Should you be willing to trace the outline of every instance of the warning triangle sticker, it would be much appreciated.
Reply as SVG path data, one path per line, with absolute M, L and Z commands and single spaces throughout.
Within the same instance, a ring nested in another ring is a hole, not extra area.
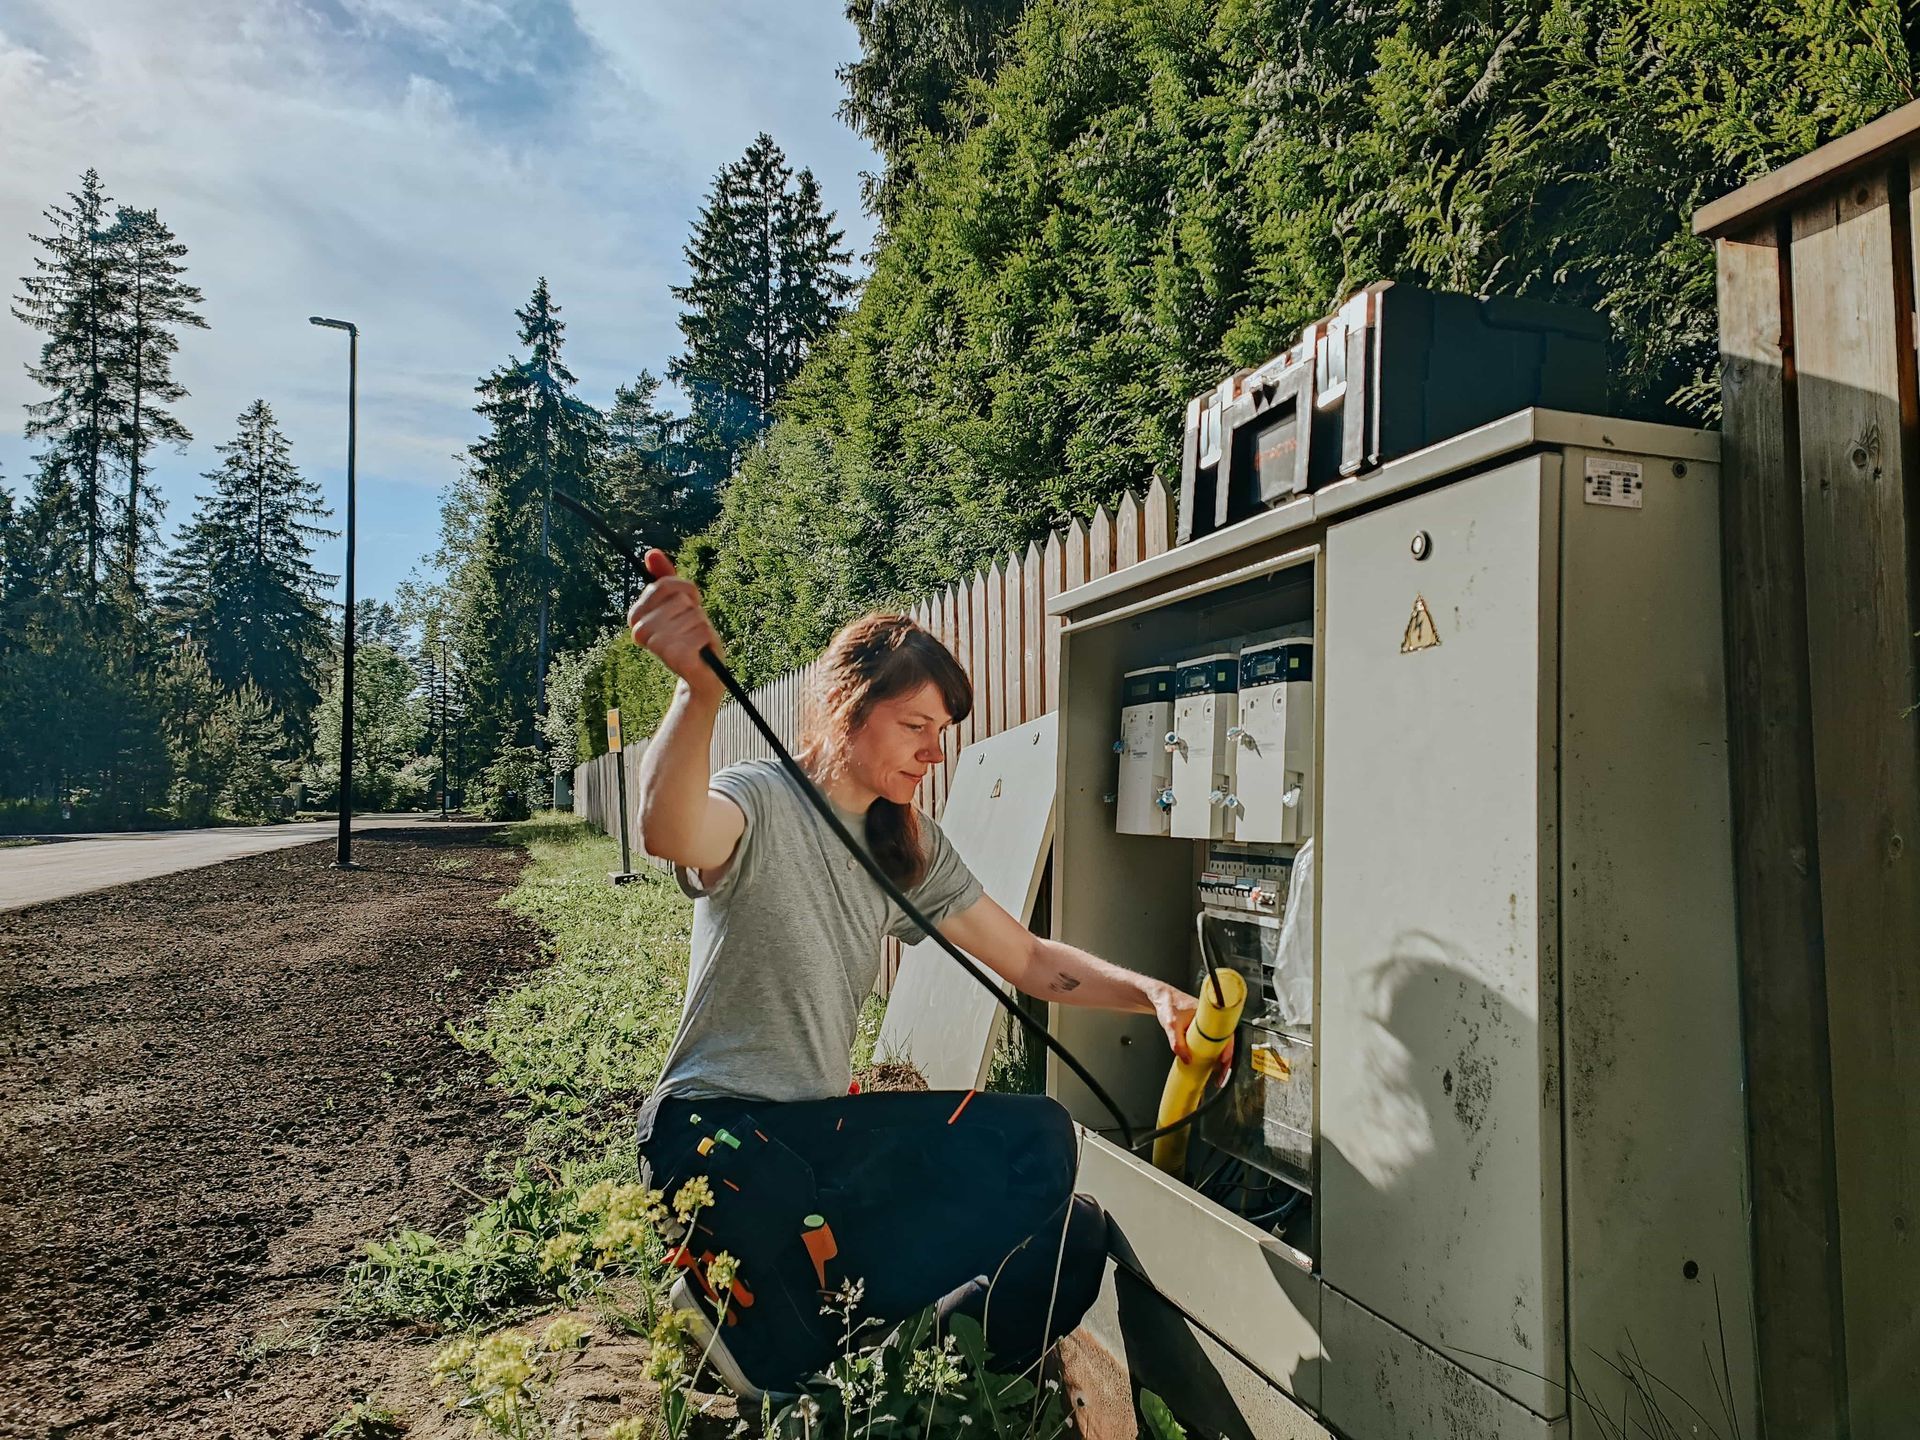
M 1400 652 L 1405 654 L 1438 646 L 1440 641 L 1436 626 L 1424 596 L 1417 595 L 1411 616 L 1404 632 Z

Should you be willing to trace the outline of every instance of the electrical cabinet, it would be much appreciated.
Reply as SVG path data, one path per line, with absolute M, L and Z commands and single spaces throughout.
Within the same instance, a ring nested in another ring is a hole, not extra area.
M 1060 596 L 1062 694 L 1052 934 L 1104 957 L 1191 989 L 1202 933 L 1253 993 L 1238 1039 L 1243 1084 L 1200 1127 L 1186 1174 L 1168 1177 L 1120 1149 L 1111 1117 L 1069 1071 L 1050 1063 L 1048 1088 L 1088 1130 L 1081 1178 L 1113 1217 L 1121 1263 L 1316 1423 L 1351 1440 L 1439 1434 L 1588 1438 L 1658 1431 L 1660 1420 L 1617 1383 L 1616 1365 L 1656 1375 L 1670 1415 L 1733 1416 L 1726 1432 L 1757 1433 L 1720 612 L 1718 438 L 1702 432 L 1529 409 L 1319 489 Z M 1169 833 L 1140 840 L 1116 826 L 1110 791 L 1115 696 L 1129 671 L 1174 664 Z M 1170 1056 L 1153 1020 L 1055 1005 L 1050 1024 L 1142 1130 L 1151 1122 Z
M 1165 835 L 1169 833 L 1171 754 L 1166 738 L 1173 724 L 1173 666 L 1157 665 L 1131 671 L 1123 678 L 1120 735 L 1113 748 L 1119 757 L 1116 790 L 1115 828 L 1120 834 Z

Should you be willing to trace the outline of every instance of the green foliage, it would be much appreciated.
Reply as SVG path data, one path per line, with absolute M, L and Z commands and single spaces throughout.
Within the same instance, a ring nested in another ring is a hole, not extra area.
M 557 1185 L 537 1175 L 523 1162 L 516 1167 L 505 1194 L 482 1205 L 454 1242 L 406 1228 L 382 1241 L 364 1243 L 362 1256 L 349 1267 L 339 1313 L 350 1323 L 425 1323 L 453 1330 L 536 1303 L 568 1303 L 592 1291 L 607 1274 L 625 1273 L 646 1262 L 645 1254 L 622 1247 L 599 1263 L 585 1247 L 578 1249 L 562 1238 L 594 1230 L 597 1218 L 580 1204 L 585 1187 L 566 1171 Z M 553 1260 L 563 1250 L 569 1256 L 564 1264 Z
M 353 775 L 354 807 L 360 811 L 411 808 L 421 805 L 437 771 L 438 760 L 418 753 L 427 733 L 428 714 L 424 698 L 416 692 L 417 678 L 408 663 L 390 647 L 377 643 L 356 644 L 353 725 L 354 748 Z M 310 803 L 325 808 L 338 794 L 342 711 L 341 665 L 335 663 L 326 693 L 314 714 L 314 744 L 303 774 Z
M 545 689 L 546 707 L 540 716 L 540 736 L 545 747 L 549 770 L 556 776 L 570 771 L 584 757 L 578 723 L 590 669 L 594 663 L 592 650 L 576 650 L 557 653 L 550 663 Z
M 237 819 L 250 822 L 264 821 L 282 809 L 294 766 L 287 760 L 285 736 L 280 717 L 260 689 L 249 682 L 224 696 L 217 720 L 229 747 L 228 764 L 221 792 L 222 807 Z
M 121 206 L 105 238 L 121 300 L 116 324 L 112 324 L 112 378 L 122 404 L 113 447 L 128 478 L 121 506 L 119 563 L 124 576 L 137 576 L 142 556 L 157 547 L 162 503 L 147 471 L 146 456 L 157 443 L 183 450 L 192 438 L 185 426 L 165 407 L 187 397 L 187 389 L 172 378 L 171 364 L 178 349 L 177 327 L 207 328 L 197 309 L 203 299 L 200 290 L 184 281 L 186 248 L 154 211 Z
M 635 645 L 629 632 L 619 628 L 606 634 L 589 654 L 589 661 L 583 680 L 577 727 L 584 754 L 590 757 L 607 753 L 606 712 L 611 709 L 621 710 L 623 734 L 630 741 L 652 734 L 671 701 L 677 680 L 652 654 Z
M 96 171 L 88 169 L 66 204 L 47 208 L 48 233 L 31 237 L 39 251 L 12 308 L 16 317 L 48 337 L 28 373 L 48 394 L 28 406 L 27 435 L 49 442 L 38 458 L 48 497 L 57 497 L 63 525 L 80 540 L 82 593 L 90 604 L 99 600 L 115 578 L 126 597 L 136 589 L 142 560 L 156 542 L 160 503 L 143 462 L 155 443 L 186 444 L 190 434 L 165 407 L 187 395 L 170 373 L 179 327 L 206 328 L 198 313 L 201 293 L 183 280 L 185 249 L 153 211 L 120 207 L 109 217 L 110 200 Z M 125 490 L 115 488 L 118 475 L 126 476 Z
M 676 554 L 684 538 L 702 528 L 711 521 L 715 495 L 710 484 L 693 469 L 695 458 L 681 436 L 685 424 L 658 406 L 659 380 L 644 369 L 631 385 L 616 386 L 614 403 L 607 415 L 604 454 L 597 473 L 604 514 L 617 531 L 631 537 L 635 547 L 653 546 Z
M 1659 419 L 1712 417 L 1716 349 L 1712 252 L 1687 229 L 1697 205 L 1916 95 L 1915 30 L 1902 30 L 1900 0 L 1327 0 L 1032 0 L 998 51 L 991 79 L 942 89 L 941 124 L 905 145 L 883 241 L 856 308 L 793 380 L 762 454 L 748 459 L 707 544 L 706 589 L 725 636 L 755 678 L 809 657 L 832 616 L 926 592 L 1176 468 L 1184 401 L 1234 367 L 1267 359 L 1349 292 L 1380 277 L 1595 306 L 1613 324 L 1616 412 Z M 859 113 L 878 102 L 863 89 L 848 102 Z M 883 25 L 869 43 L 895 46 Z
M 407 1428 L 396 1412 L 370 1399 L 353 1402 L 322 1434 L 322 1440 L 401 1440 Z
M 510 747 L 498 753 L 476 779 L 469 797 L 469 806 L 486 819 L 498 821 L 524 821 L 536 810 L 545 808 L 549 794 L 546 764 L 536 746 Z
M 856 1434 L 876 1440 L 954 1440 L 961 1436 L 1029 1440 L 1055 1440 L 1071 1432 L 1068 1411 L 1059 1384 L 994 1373 L 979 1324 L 964 1314 L 949 1318 L 946 1335 L 939 1337 L 931 1310 L 904 1324 L 893 1343 L 856 1340 L 858 1289 L 841 1292 L 836 1307 L 846 1318 L 842 1355 L 809 1384 L 807 1394 L 775 1416 L 766 1433 L 775 1440 L 805 1440 L 814 1435 Z
M 491 1080 L 525 1103 L 534 1154 L 579 1159 L 615 1142 L 630 1146 L 634 1110 L 656 1076 L 677 1026 L 691 938 L 691 905 L 663 874 L 645 869 L 636 883 L 615 887 L 606 880 L 619 863 L 618 844 L 571 817 L 531 823 L 515 832 L 534 862 L 505 903 L 509 910 L 543 928 L 550 963 L 524 985 L 491 1001 L 476 1023 L 456 1032 L 461 1042 L 493 1062 Z
M 225 695 L 211 671 L 203 652 L 191 644 L 180 644 L 170 653 L 161 683 L 172 768 L 169 802 L 174 815 L 189 825 L 205 825 L 212 819 L 215 805 L 234 767 L 234 745 L 220 714 Z
M 1177 1421 L 1164 1401 L 1154 1392 L 1142 1389 L 1139 1396 L 1139 1409 L 1152 1440 L 1186 1440 L 1186 1431 Z
M 201 646 L 217 680 L 230 690 L 253 683 L 285 718 L 290 733 L 302 736 L 319 695 L 319 678 L 330 636 L 325 595 L 336 577 L 319 574 L 311 565 L 312 542 L 337 534 L 309 523 L 327 514 L 318 488 L 294 467 L 289 446 L 266 402 L 257 399 L 239 416 L 237 437 L 217 449 L 224 463 L 204 477 L 214 485 L 179 538 L 165 570 L 160 602 L 169 625 Z
M 873 144 L 883 160 L 882 174 L 863 176 L 863 194 L 870 211 L 885 217 L 904 191 L 912 173 L 912 150 L 920 141 L 951 139 L 964 125 L 965 106 L 958 102 L 969 85 L 991 80 L 1025 0 L 847 0 L 846 14 L 858 33 L 861 55 L 837 71 L 846 93 L 838 111 L 842 119 Z

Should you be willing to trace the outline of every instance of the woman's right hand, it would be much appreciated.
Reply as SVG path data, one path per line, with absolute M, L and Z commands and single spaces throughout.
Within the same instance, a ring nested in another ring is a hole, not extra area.
M 717 675 L 700 656 L 703 648 L 711 646 L 717 656 L 723 653 L 721 642 L 702 606 L 699 590 L 689 581 L 678 577 L 670 558 L 660 549 L 649 549 L 643 559 L 651 582 L 630 608 L 626 620 L 635 643 L 653 653 L 698 696 L 714 696 L 725 692 Z

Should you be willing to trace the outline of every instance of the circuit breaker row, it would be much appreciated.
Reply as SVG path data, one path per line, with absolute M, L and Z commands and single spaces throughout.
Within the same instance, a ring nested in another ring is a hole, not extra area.
M 1311 837 L 1314 738 L 1313 641 L 1299 637 L 1219 651 L 1128 672 L 1123 679 L 1116 806 L 1116 828 L 1119 833 L 1259 843 L 1300 844 Z

